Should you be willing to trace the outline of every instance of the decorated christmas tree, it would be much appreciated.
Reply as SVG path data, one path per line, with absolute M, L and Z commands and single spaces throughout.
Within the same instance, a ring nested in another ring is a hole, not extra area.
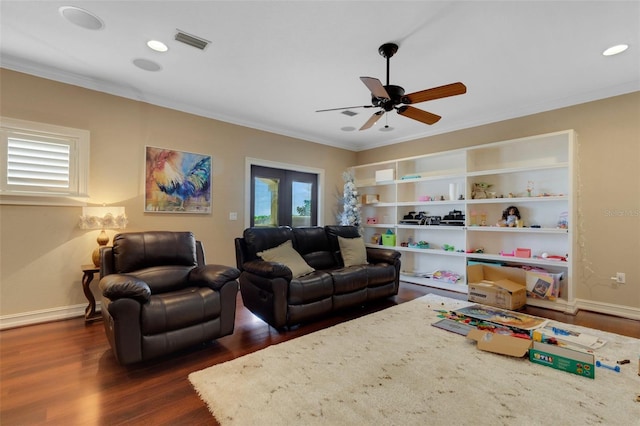
M 362 234 L 361 225 L 360 205 L 358 199 L 358 194 L 355 182 L 355 178 L 352 170 L 348 170 L 343 173 L 344 186 L 343 197 L 343 208 L 340 217 L 340 225 L 349 225 L 358 227 Z

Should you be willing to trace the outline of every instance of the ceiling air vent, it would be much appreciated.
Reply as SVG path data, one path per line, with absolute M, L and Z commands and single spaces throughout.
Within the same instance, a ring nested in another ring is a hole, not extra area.
M 199 49 L 204 50 L 210 43 L 210 41 L 188 34 L 178 29 L 175 36 L 175 40 L 186 44 Z
M 358 113 L 355 112 L 350 110 L 344 110 L 346 111 L 342 111 L 342 114 L 346 115 L 350 117 L 357 115 Z

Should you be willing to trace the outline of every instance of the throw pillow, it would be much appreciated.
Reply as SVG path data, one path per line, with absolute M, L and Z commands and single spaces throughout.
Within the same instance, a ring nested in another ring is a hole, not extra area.
M 302 257 L 292 246 L 291 240 L 287 240 L 287 241 L 276 247 L 256 253 L 264 260 L 274 262 L 281 263 L 288 267 L 292 272 L 293 277 L 299 277 L 314 271 L 316 270 L 308 265 Z
M 363 240 L 361 237 L 353 238 L 345 238 L 338 235 L 338 241 L 343 262 L 345 267 L 349 266 L 367 264 L 367 255 L 365 245 Z

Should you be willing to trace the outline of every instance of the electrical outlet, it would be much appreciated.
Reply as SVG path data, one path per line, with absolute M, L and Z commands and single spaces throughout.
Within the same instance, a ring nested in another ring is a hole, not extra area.
M 626 278 L 625 273 L 619 272 L 617 272 L 616 275 L 616 282 L 620 284 L 624 284 L 626 280 Z

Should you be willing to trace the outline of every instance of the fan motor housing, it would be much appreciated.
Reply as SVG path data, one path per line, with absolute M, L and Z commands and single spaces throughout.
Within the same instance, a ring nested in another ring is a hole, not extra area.
M 384 87 L 391 99 L 372 97 L 372 103 L 374 106 L 383 108 L 387 112 L 391 111 L 394 107 L 402 102 L 401 100 L 405 92 L 403 88 L 399 86 L 393 85 L 388 85 Z

